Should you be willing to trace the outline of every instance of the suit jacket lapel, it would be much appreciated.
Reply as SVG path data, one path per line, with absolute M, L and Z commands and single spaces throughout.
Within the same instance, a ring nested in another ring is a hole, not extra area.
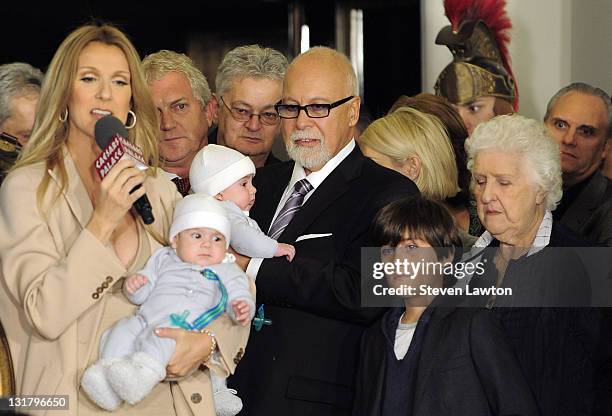
M 257 188 L 262 190 L 261 195 L 258 191 L 256 202 L 249 215 L 256 220 L 261 230 L 265 233 L 267 233 L 276 210 L 292 174 L 294 163 L 288 163 L 280 165 L 274 165 L 268 168 L 272 174 L 266 176 L 261 179 L 256 175 L 255 182 Z
M 600 172 L 596 172 L 589 181 L 589 182 L 569 208 L 563 217 L 563 223 L 570 228 L 577 230 L 590 218 L 592 211 L 598 208 L 599 204 L 601 203 L 606 190 L 606 181 L 603 177 Z
M 68 151 L 65 149 L 64 160 L 64 165 L 66 170 L 68 181 L 64 190 L 63 195 L 69 206 L 73 214 L 83 228 L 88 224 L 93 212 L 93 206 L 85 188 L 81 180 L 75 165 Z M 59 190 L 61 185 L 59 173 L 56 169 L 48 171 L 52 179 L 56 184 Z
M 337 199 L 349 190 L 351 182 L 360 175 L 364 157 L 356 145 L 353 150 L 327 177 L 312 194 L 279 237 L 278 241 L 283 242 L 294 242 L 296 238 L 303 234 L 304 230 L 315 221 L 324 210 Z

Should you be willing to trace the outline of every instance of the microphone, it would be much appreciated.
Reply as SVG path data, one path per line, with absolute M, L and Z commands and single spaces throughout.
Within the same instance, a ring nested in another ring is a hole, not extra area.
M 130 158 L 136 162 L 135 167 L 141 170 L 146 170 L 148 167 L 145 162 L 141 150 L 127 139 L 129 133 L 121 121 L 112 115 L 108 115 L 97 121 L 95 125 L 95 139 L 102 152 L 94 163 L 95 168 L 101 178 L 104 178 L 119 161 L 124 158 Z M 151 224 L 154 220 L 151 204 L 145 194 L 135 201 L 133 206 L 136 211 L 142 218 L 144 224 Z M 129 192 L 131 193 L 140 188 L 140 184 Z

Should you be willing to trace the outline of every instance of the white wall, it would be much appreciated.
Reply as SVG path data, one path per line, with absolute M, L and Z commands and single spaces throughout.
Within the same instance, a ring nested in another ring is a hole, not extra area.
M 572 81 L 584 81 L 601 88 L 608 92 L 612 92 L 612 25 L 610 21 L 612 17 L 612 0 L 590 0 L 584 1 L 574 0 L 572 10 L 572 21 L 571 44 L 572 56 L 571 77 Z
M 547 101 L 557 90 L 573 81 L 584 81 L 611 91 L 612 81 L 612 25 L 606 23 L 612 16 L 612 2 L 608 0 L 507 0 L 506 10 L 512 22 L 510 50 L 513 70 L 518 82 L 520 103 L 519 112 L 524 115 L 539 119 L 543 117 Z M 444 13 L 442 0 L 421 0 L 423 91 L 433 92 L 433 86 L 440 71 L 453 59 L 447 47 L 434 44 L 438 31 L 449 23 Z

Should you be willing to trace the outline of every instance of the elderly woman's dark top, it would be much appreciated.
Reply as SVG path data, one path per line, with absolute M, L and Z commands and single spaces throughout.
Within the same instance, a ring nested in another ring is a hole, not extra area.
M 541 413 L 546 416 L 577 415 L 593 415 L 595 391 L 598 384 L 594 361 L 607 361 L 608 357 L 596 356 L 596 350 L 601 350 L 603 341 L 601 332 L 604 324 L 602 309 L 589 308 L 591 289 L 588 273 L 571 247 L 583 247 L 589 244 L 562 224 L 553 223 L 549 244 L 538 252 L 509 262 L 506 271 L 502 286 L 513 288 L 514 298 L 497 298 L 493 304 L 489 304 L 500 319 L 538 403 Z M 485 279 L 479 286 L 486 287 L 496 274 L 494 263 L 490 258 Z M 500 245 L 495 239 L 489 247 Z

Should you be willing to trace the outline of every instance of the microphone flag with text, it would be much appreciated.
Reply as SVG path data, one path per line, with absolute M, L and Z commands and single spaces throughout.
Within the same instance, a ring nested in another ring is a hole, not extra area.
M 128 135 L 128 131 L 120 120 L 110 114 L 97 121 L 95 127 L 95 139 L 102 152 L 94 163 L 95 168 L 101 178 L 104 178 L 110 171 L 121 159 L 130 158 L 136 162 L 135 167 L 140 170 L 146 170 L 148 167 L 144 160 L 142 152 L 138 147 L 127 139 Z M 145 224 L 151 224 L 154 220 L 151 205 L 145 193 L 139 199 L 134 202 L 133 207 L 140 216 Z M 130 192 L 137 190 L 142 185 L 139 185 Z

